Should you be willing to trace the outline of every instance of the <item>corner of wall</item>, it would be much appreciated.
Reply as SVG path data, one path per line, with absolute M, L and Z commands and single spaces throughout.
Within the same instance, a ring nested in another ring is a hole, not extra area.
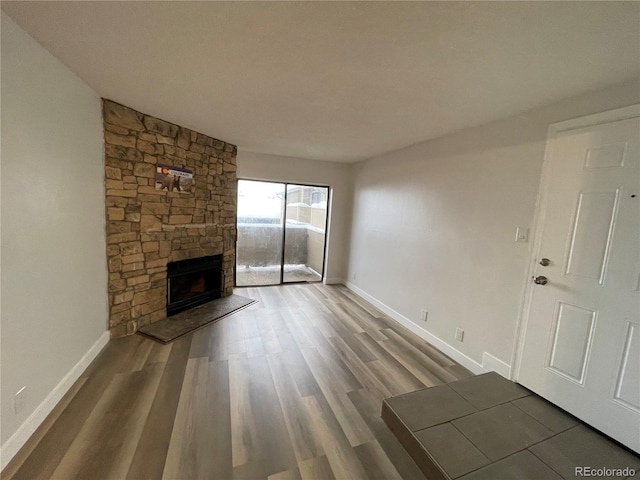
M 482 362 L 482 366 L 485 371 L 493 371 L 497 373 L 506 378 L 511 380 L 512 369 L 510 365 L 487 352 L 483 352 Z

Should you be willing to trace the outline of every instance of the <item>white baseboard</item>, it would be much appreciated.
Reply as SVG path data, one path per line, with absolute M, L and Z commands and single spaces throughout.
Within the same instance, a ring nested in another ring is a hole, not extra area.
M 342 284 L 346 284 L 345 283 L 344 279 L 337 277 L 332 277 L 330 278 L 325 278 L 324 283 L 328 285 Z
M 7 441 L 0 449 L 0 470 L 3 470 L 6 466 L 51 412 L 62 398 L 69 390 L 90 364 L 95 359 L 102 349 L 109 341 L 110 335 L 108 331 L 105 331 L 94 344 L 83 356 L 78 362 L 53 389 L 42 402 Z
M 493 371 L 497 373 L 506 378 L 511 380 L 511 366 L 505 362 L 495 357 L 487 352 L 483 352 L 482 364 L 483 368 L 487 371 Z
M 461 365 L 468 369 L 475 374 L 487 373 L 487 370 L 480 364 L 433 334 L 427 331 L 404 316 L 378 300 L 350 282 L 346 282 L 346 286 L 356 294 L 376 307 L 391 318 L 399 323 L 423 339 Z

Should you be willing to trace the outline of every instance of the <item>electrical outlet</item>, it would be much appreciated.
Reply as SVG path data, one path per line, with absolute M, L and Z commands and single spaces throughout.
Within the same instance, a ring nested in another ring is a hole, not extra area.
M 421 313 L 421 320 L 426 323 L 427 321 L 428 315 L 428 311 L 426 310 L 422 310 Z
M 460 342 L 463 342 L 464 336 L 464 330 L 460 328 L 456 328 L 455 339 Z
M 26 386 L 24 386 L 15 394 L 14 401 L 14 412 L 16 415 L 20 413 L 24 408 L 26 403 Z

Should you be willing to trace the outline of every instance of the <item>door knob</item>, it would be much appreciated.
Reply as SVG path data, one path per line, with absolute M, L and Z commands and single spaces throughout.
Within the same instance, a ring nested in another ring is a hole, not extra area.
M 539 262 L 540 265 L 545 267 L 549 265 L 550 265 L 550 260 L 547 258 L 541 258 Z
M 548 281 L 547 277 L 543 276 L 538 276 L 534 278 L 534 283 L 540 285 L 545 285 L 549 282 Z

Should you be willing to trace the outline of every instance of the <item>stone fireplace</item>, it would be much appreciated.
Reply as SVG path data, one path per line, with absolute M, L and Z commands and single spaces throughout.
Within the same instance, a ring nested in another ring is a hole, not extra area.
M 107 254 L 109 273 L 109 328 L 113 338 L 137 332 L 137 328 L 167 317 L 167 303 L 182 295 L 177 308 L 187 307 L 196 296 L 203 300 L 232 294 L 233 280 L 236 204 L 236 146 L 142 113 L 108 100 L 104 100 L 105 172 L 107 227 Z M 188 191 L 156 190 L 156 171 L 159 164 L 193 171 L 193 187 Z M 219 273 L 205 273 L 216 262 Z M 168 268 L 171 269 L 172 287 L 168 291 Z

